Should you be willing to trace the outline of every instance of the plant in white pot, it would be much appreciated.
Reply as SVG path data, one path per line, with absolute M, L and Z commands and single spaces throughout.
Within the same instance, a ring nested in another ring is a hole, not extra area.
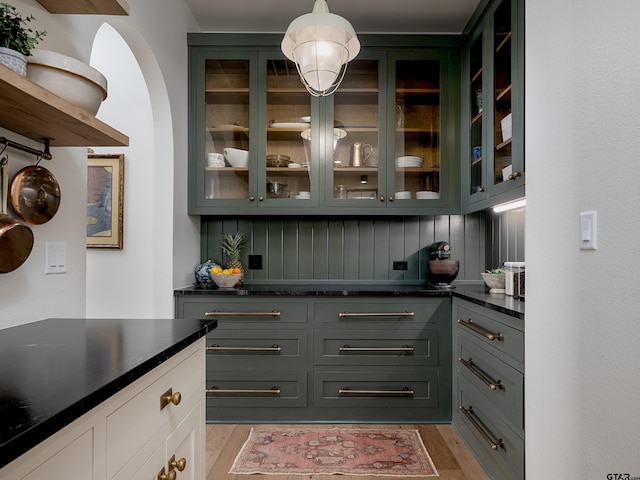
M 5 65 L 20 74 L 26 77 L 26 57 L 30 55 L 31 50 L 40 42 L 41 38 L 46 35 L 46 31 L 35 31 L 27 26 L 29 22 L 35 19 L 32 15 L 23 17 L 14 6 L 6 3 L 0 3 L 0 64 Z

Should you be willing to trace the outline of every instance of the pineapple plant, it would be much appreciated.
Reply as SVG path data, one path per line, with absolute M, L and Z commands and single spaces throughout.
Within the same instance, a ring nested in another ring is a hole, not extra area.
M 241 253 L 244 246 L 245 234 L 238 232 L 235 235 L 226 233 L 221 233 L 221 245 L 223 252 L 228 257 L 227 269 L 239 269 L 243 274 L 243 270 L 240 258 Z

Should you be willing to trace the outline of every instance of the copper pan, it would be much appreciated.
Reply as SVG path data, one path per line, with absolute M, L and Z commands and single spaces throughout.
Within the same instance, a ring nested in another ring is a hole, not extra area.
M 23 168 L 17 172 L 11 183 L 10 202 L 15 213 L 27 223 L 33 225 L 39 225 L 48 222 L 56 213 L 60 204 L 60 188 L 58 182 L 52 173 L 45 168 L 37 165 L 31 165 Z
M 2 180 L 2 200 L 0 216 L 0 273 L 8 273 L 16 269 L 24 263 L 30 254 L 33 247 L 34 239 L 31 229 L 25 224 L 7 213 L 8 187 L 8 161 L 6 156 L 0 159 L 0 164 Z

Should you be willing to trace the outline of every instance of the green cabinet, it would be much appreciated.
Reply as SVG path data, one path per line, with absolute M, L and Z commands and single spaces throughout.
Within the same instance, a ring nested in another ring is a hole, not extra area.
M 524 123 L 524 0 L 497 0 L 490 2 L 482 16 L 466 39 L 463 50 L 462 85 L 462 155 L 461 172 L 463 209 L 465 213 L 475 211 L 524 196 L 525 192 Z
M 457 298 L 453 298 L 454 379 L 454 409 L 451 421 L 461 436 L 492 478 L 508 480 L 524 479 L 524 320 Z
M 451 302 L 449 298 L 406 297 L 400 298 L 362 296 L 341 298 L 309 296 L 243 296 L 212 294 L 176 295 L 176 318 L 207 317 L 218 319 L 218 328 L 207 337 L 206 393 L 207 420 L 213 422 L 304 422 L 313 421 L 338 422 L 449 422 L 451 418 Z
M 361 53 L 350 63 L 342 84 L 334 95 L 320 98 L 311 97 L 300 82 L 295 65 L 284 57 L 278 47 L 281 37 L 273 35 L 190 34 L 189 137 L 189 213 L 204 215 L 297 215 L 302 214 L 342 215 L 390 213 L 407 214 L 450 213 L 459 210 L 459 151 L 456 143 L 459 82 L 459 51 L 456 37 L 437 38 L 406 36 L 363 36 Z

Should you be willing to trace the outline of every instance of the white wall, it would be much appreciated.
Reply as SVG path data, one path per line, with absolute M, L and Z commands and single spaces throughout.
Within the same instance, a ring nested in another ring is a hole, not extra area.
M 526 353 L 526 464 L 528 480 L 557 479 L 607 479 L 609 473 L 627 473 L 640 478 L 640 435 L 638 346 L 640 338 L 640 300 L 638 240 L 640 236 L 640 216 L 636 204 L 640 166 L 639 156 L 640 76 L 640 3 L 635 0 L 620 0 L 616 2 L 538 0 L 526 2 L 526 135 L 527 183 L 526 246 L 527 277 Z M 598 234 L 596 251 L 579 250 L 579 212 L 597 210 Z
M 173 173 L 171 157 L 156 155 L 152 109 L 149 93 L 138 63 L 124 40 L 114 28 L 105 23 L 97 33 L 91 56 L 91 64 L 109 79 L 107 99 L 102 103 L 97 117 L 122 132 L 136 132 L 128 148 L 106 147 L 94 147 L 95 153 L 125 153 L 124 224 L 123 250 L 99 248 L 87 250 L 87 317 L 152 317 L 152 291 L 157 279 L 152 276 L 156 243 L 153 237 L 153 226 L 158 198 L 162 189 L 172 189 Z M 164 174 L 156 180 L 157 170 Z
M 198 30 L 197 24 L 182 1 L 163 2 L 160 9 L 156 0 L 137 0 L 131 3 L 131 15 L 127 17 L 56 15 L 49 14 L 35 0 L 12 0 L 22 14 L 33 14 L 36 18 L 31 27 L 48 32 L 40 48 L 64 53 L 89 63 L 94 37 L 103 23 L 108 22 L 125 38 L 139 65 L 154 106 L 151 114 L 154 124 L 155 163 L 164 166 L 169 173 L 150 171 L 150 178 L 155 188 L 149 236 L 153 246 L 153 261 L 135 275 L 128 270 L 107 272 L 113 286 L 124 280 L 130 289 L 141 288 L 142 297 L 127 302 L 136 302 L 136 312 L 149 312 L 147 316 L 172 316 L 172 288 L 192 283 L 192 268 L 199 260 L 198 222 L 186 215 L 187 139 L 187 57 L 186 32 Z M 33 321 L 52 316 L 85 316 L 86 148 L 53 148 L 54 160 L 44 165 L 55 174 L 61 184 L 62 200 L 59 211 L 49 223 L 34 227 L 35 239 L 34 251 L 23 266 L 11 273 L 0 275 L 0 328 Z M 68 274 L 44 275 L 44 246 L 47 241 L 67 243 Z M 32 158 L 10 150 L 11 174 L 31 162 Z M 42 147 L 9 131 L 0 130 L 0 135 L 38 148 Z M 118 292 L 105 285 L 103 293 L 114 303 L 119 302 Z M 136 198 L 135 193 L 125 198 L 125 206 L 148 200 Z M 132 149 L 137 142 L 138 130 L 122 131 L 131 138 Z M 126 252 L 111 252 L 113 258 L 126 256 Z M 127 187 L 135 187 L 130 180 Z

